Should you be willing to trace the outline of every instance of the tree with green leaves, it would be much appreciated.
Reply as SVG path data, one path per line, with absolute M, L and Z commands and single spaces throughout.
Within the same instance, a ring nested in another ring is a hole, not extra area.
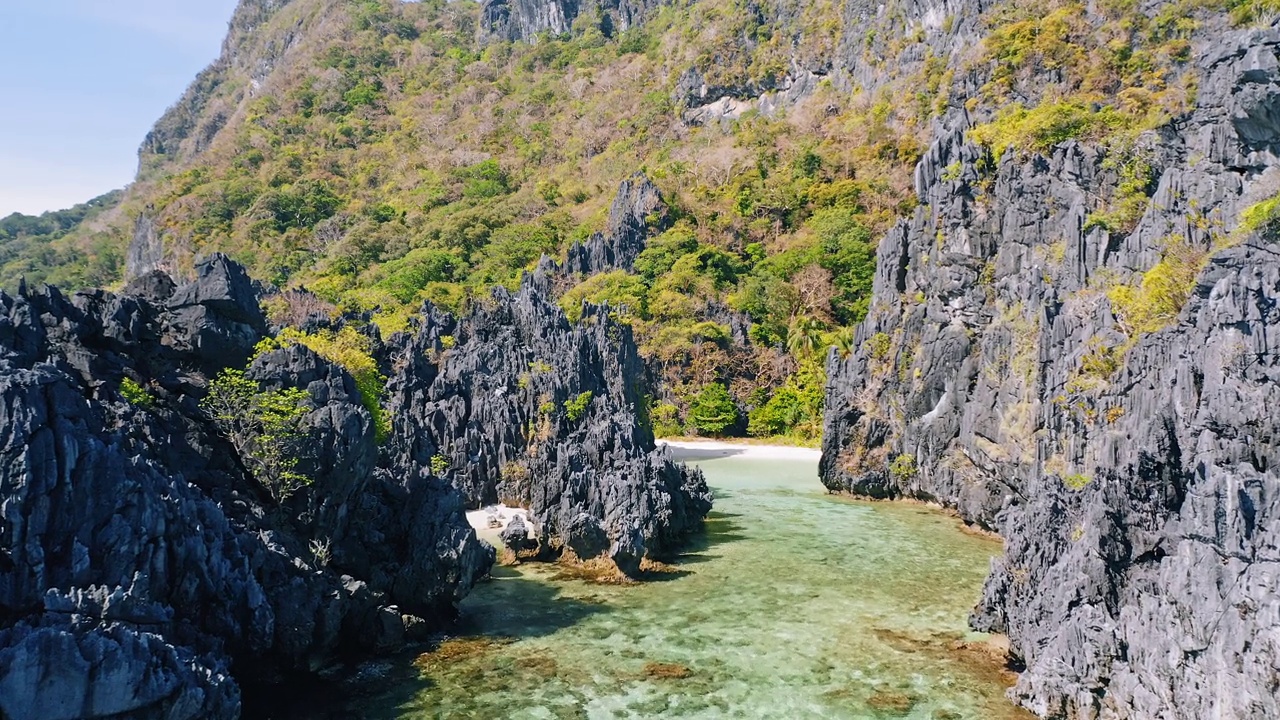
M 803 316 L 796 319 L 788 329 L 787 338 L 788 349 L 798 358 L 804 359 L 813 355 L 819 347 L 822 341 L 822 324 L 813 318 Z
M 689 424 L 701 434 L 720 435 L 737 423 L 739 415 L 737 407 L 725 387 L 719 383 L 708 383 L 694 398 L 690 405 L 688 416 Z
M 241 370 L 226 369 L 211 381 L 208 394 L 200 405 L 213 419 L 221 433 L 230 441 L 244 464 L 277 504 L 282 503 L 297 491 L 310 484 L 312 479 L 295 471 L 307 437 L 303 422 L 307 412 L 308 392 L 295 388 L 264 391 Z

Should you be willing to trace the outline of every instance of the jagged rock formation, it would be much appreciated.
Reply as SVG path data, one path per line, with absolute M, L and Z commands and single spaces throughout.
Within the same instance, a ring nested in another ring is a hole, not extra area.
M 272 508 L 198 407 L 208 368 L 242 364 L 265 326 L 247 278 L 239 267 L 216 255 L 200 267 L 196 282 L 176 288 L 161 274 L 134 283 L 139 295 L 82 293 L 68 299 L 52 288 L 0 297 L 0 508 L 0 713 L 9 718 L 156 717 L 235 717 L 241 703 L 237 680 L 267 684 L 324 666 L 342 654 L 392 647 L 402 641 L 409 613 L 439 624 L 493 560 L 464 521 L 462 499 L 447 484 L 419 474 L 377 472 L 373 424 L 347 372 L 299 346 L 256 358 L 249 373 L 264 384 L 305 388 L 312 408 L 305 419 L 316 453 L 307 466 L 316 484 L 278 511 Z M 126 401 L 119 388 L 126 377 L 147 388 L 150 400 Z
M 139 150 L 140 172 L 167 161 L 188 159 L 202 152 L 238 110 L 240 102 L 264 82 L 287 51 L 295 45 L 301 34 L 298 25 L 279 35 L 258 32 L 294 0 L 241 0 L 234 13 L 219 58 L 200 73 L 178 102 L 167 110 L 147 135 Z
M 1015 656 L 1027 664 L 1013 696 L 1042 717 L 1264 718 L 1280 715 L 1276 668 L 1280 666 L 1280 628 L 1277 446 L 1277 397 L 1280 261 L 1274 235 L 1246 236 L 1234 227 L 1242 209 L 1276 193 L 1280 32 L 1273 30 L 1221 33 L 1193 61 L 1202 70 L 1195 109 L 1142 139 L 1159 180 L 1149 206 L 1133 231 L 1122 236 L 1085 223 L 1092 198 L 1108 194 L 1118 180 L 1100 148 L 1067 141 L 1046 156 L 1007 153 L 989 181 L 980 170 L 987 153 L 966 141 L 967 113 L 952 111 L 915 172 L 921 207 L 881 242 L 873 307 L 849 359 L 831 355 L 822 476 L 830 489 L 878 497 L 913 496 L 955 506 L 967 520 L 1000 531 L 1007 543 L 972 621 L 980 629 L 1008 633 Z M 1134 343 L 1106 291 L 1150 269 L 1170 246 L 1189 254 L 1214 253 L 1175 324 Z
M 530 507 L 547 554 L 568 547 L 582 560 L 608 556 L 624 571 L 637 572 L 642 557 L 669 552 L 707 513 L 711 499 L 703 478 L 654 449 L 652 434 L 637 417 L 646 390 L 628 331 L 604 317 L 577 331 L 532 284 L 514 298 L 504 291 L 462 323 L 427 309 L 417 335 L 400 335 L 380 350 L 393 365 L 387 408 L 396 419 L 393 436 L 380 453 L 374 423 L 349 373 L 298 343 L 254 355 L 268 328 L 253 285 L 241 267 L 216 254 L 197 265 L 195 281 L 178 286 L 160 271 L 138 277 L 121 297 L 100 291 L 67 298 L 52 288 L 0 297 L 0 714 L 13 720 L 118 716 L 168 718 L 235 717 L 241 709 L 239 682 L 265 686 L 324 667 L 347 655 L 395 648 L 410 634 L 439 626 L 494 560 L 462 516 L 465 506 L 502 498 Z M 264 389 L 301 388 L 308 394 L 308 452 L 298 467 L 313 483 L 276 508 L 199 405 L 214 372 L 250 362 L 245 375 Z M 145 389 L 146 398 L 121 388 L 126 379 Z
M 532 41 L 541 33 L 558 35 L 570 32 L 577 17 L 587 12 L 594 13 L 602 31 L 607 37 L 640 24 L 656 8 L 662 4 L 662 0 L 545 0 L 486 0 L 482 3 L 478 38 L 483 42 L 495 40 Z
M 749 82 L 738 85 L 718 85 L 707 82 L 702 72 L 696 67 L 688 69 L 678 78 L 674 96 L 685 109 L 681 116 L 685 123 L 692 125 L 728 124 L 742 117 L 745 112 L 754 111 L 771 118 L 780 111 L 793 106 L 814 93 L 820 82 L 830 73 L 825 64 L 817 69 L 795 68 L 778 80 L 767 83 Z
M 630 328 L 610 318 L 607 308 L 588 307 L 579 326 L 571 326 L 545 290 L 549 280 L 539 270 L 515 296 L 500 288 L 463 321 L 427 307 L 417 335 L 396 337 L 390 363 L 398 369 L 389 384 L 389 405 L 396 426 L 389 452 L 401 466 L 438 464 L 474 507 L 500 502 L 528 508 L 544 553 L 555 554 L 568 547 L 579 560 L 607 556 L 625 573 L 636 573 L 643 557 L 668 555 L 689 532 L 699 529 L 712 501 L 702 473 L 674 463 L 664 450 L 655 449 L 653 434 L 643 417 L 648 385 Z
M 670 224 L 670 212 L 659 191 L 643 173 L 637 173 L 622 183 L 610 209 L 606 231 L 593 233 L 585 243 L 574 242 L 568 250 L 564 271 L 587 276 L 616 269 L 632 270 L 636 259 L 645 248 L 650 237 L 666 230 Z

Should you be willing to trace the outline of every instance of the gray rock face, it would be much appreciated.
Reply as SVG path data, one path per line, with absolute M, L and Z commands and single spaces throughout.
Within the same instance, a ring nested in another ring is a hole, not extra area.
M 207 149 L 216 135 L 228 122 L 236 105 L 251 89 L 248 84 L 233 82 L 237 80 L 259 83 L 267 77 L 286 52 L 297 45 L 295 36 L 280 37 L 261 32 L 263 27 L 294 0 L 240 0 L 231 19 L 219 58 L 197 76 L 179 101 L 169 108 L 148 133 L 139 149 L 140 172 L 169 160 L 192 158 Z M 131 254 L 129 276 L 156 268 L 134 264 Z
M 463 492 L 471 509 L 500 502 L 528 508 L 544 553 L 554 556 L 567 546 L 582 560 L 603 556 L 613 559 L 624 572 L 635 572 L 642 557 L 666 555 L 676 549 L 687 534 L 698 529 L 710 507 L 710 494 L 701 473 L 673 462 L 665 450 L 656 449 L 651 428 L 642 420 L 647 377 L 629 328 L 609 318 L 607 308 L 587 307 L 581 324 L 572 328 L 544 289 L 550 280 L 534 273 L 515 296 L 500 288 L 461 322 L 427 306 L 417 335 L 392 338 L 389 364 L 396 369 L 387 387 L 394 428 L 388 450 L 396 467 L 433 467 Z
M 822 475 L 829 489 L 880 497 L 914 496 L 956 507 L 967 520 L 999 531 L 1007 541 L 972 619 L 975 628 L 1008 633 L 1014 653 L 1026 666 L 1013 697 L 1042 717 L 1266 718 L 1279 716 L 1280 567 L 1277 382 L 1280 371 L 1280 258 L 1274 236 L 1245 237 L 1235 229 L 1242 209 L 1277 192 L 1279 123 L 1273 110 L 1280 32 L 1223 32 L 1199 52 L 1200 88 L 1194 110 L 1141 140 L 1158 177 L 1146 213 L 1127 236 L 1086 227 L 1086 217 L 1118 182 L 1101 149 L 1072 142 L 1057 146 L 1049 157 L 1005 155 L 993 178 L 981 172 L 984 151 L 964 141 L 970 120 L 961 109 L 950 114 L 915 172 L 922 207 L 881 242 L 873 306 L 849 358 L 831 355 Z M 1131 335 L 1107 290 L 1137 281 L 1169 248 L 1212 256 L 1175 323 L 1126 347 Z
M 593 307 L 583 328 L 573 330 L 533 277 L 515 297 L 502 290 L 461 323 L 428 308 L 418 333 L 374 343 L 390 370 L 387 409 L 395 420 L 392 437 L 379 449 L 374 424 L 349 373 L 298 344 L 253 356 L 245 375 L 263 389 L 300 388 L 308 397 L 306 453 L 298 467 L 313 483 L 276 508 L 199 406 L 215 371 L 246 364 L 266 330 L 253 285 L 241 267 L 217 254 L 197 265 L 197 280 L 177 288 L 163 273 L 144 274 L 129 285 L 134 294 L 82 293 L 68 299 L 52 288 L 0 297 L 0 714 L 13 720 L 55 717 L 205 718 L 238 716 L 242 685 L 268 686 L 320 669 L 348 655 L 389 650 L 444 623 L 494 559 L 466 522 L 465 508 L 499 500 L 530 507 L 547 556 L 570 548 L 581 558 L 609 557 L 625 572 L 636 573 L 644 557 L 667 553 L 700 524 L 711 504 L 704 479 L 654 448 L 652 433 L 638 418 L 648 388 L 630 331 Z M 126 377 L 144 388 L 148 397 L 127 399 L 120 386 Z
M 609 35 L 626 30 L 642 23 L 665 0 L 546 0 L 484 0 L 481 6 L 480 26 L 477 33 L 481 41 L 533 41 L 542 33 L 560 35 L 570 32 L 578 15 L 590 12 L 594 13 L 602 31 Z
M 463 498 L 451 487 L 410 468 L 378 468 L 373 423 L 346 371 L 297 346 L 256 358 L 248 374 L 262 385 L 307 389 L 311 408 L 306 420 L 312 454 L 303 464 L 316 484 L 275 509 L 197 405 L 206 392 L 205 367 L 241 364 L 263 324 L 251 286 L 240 267 L 217 256 L 202 265 L 196 282 L 176 289 L 152 276 L 142 283 L 153 299 L 96 292 L 66 298 L 53 289 L 0 297 L 0 665 L 0 714 L 7 718 L 92 717 L 186 718 L 235 717 L 240 713 L 240 683 L 268 685 L 321 668 L 344 655 L 393 648 L 404 636 L 403 612 L 439 626 L 492 561 L 492 552 L 479 543 L 463 517 Z M 124 377 L 145 387 L 149 400 L 127 401 L 119 389 Z
M 762 80 L 745 80 L 738 84 L 712 84 L 707 82 L 702 72 L 695 67 L 687 69 L 677 80 L 674 96 L 674 101 L 684 107 L 682 118 L 686 124 L 697 126 L 719 124 L 726 132 L 745 112 L 756 111 L 767 117 L 772 117 L 813 94 L 831 70 L 826 60 L 819 62 L 815 60 L 813 67 L 794 65 L 783 75 Z
M 154 221 L 148 212 L 142 212 L 137 218 L 132 239 L 127 250 L 125 276 L 126 280 L 131 280 L 160 269 L 164 261 L 164 246 L 156 229 Z
M 500 535 L 502 541 L 505 547 L 513 551 L 520 551 L 526 549 L 529 544 L 529 530 L 521 515 L 516 515 L 509 522 Z
M 637 173 L 622 183 L 610 209 L 606 231 L 594 233 L 584 244 L 576 242 L 569 248 L 564 270 L 586 276 L 617 269 L 632 270 L 636 259 L 645 248 L 650 237 L 666 230 L 670 225 L 669 210 L 659 191 L 643 173 Z

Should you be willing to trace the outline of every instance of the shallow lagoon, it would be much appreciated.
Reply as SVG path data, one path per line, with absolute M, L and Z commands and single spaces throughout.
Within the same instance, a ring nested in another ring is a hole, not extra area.
M 860 503 L 826 495 L 816 476 L 816 460 L 765 460 L 746 455 L 699 460 L 717 496 L 705 537 L 678 561 L 678 572 L 653 583 L 621 587 L 554 578 L 556 567 L 532 565 L 499 569 L 463 603 L 462 639 L 421 659 L 422 677 L 396 684 L 394 691 L 359 701 L 357 714 L 372 718 L 474 717 L 479 718 L 1022 718 L 1003 696 L 1009 678 L 992 655 L 985 636 L 968 631 L 965 620 L 999 543 L 963 532 L 957 520 L 914 504 Z

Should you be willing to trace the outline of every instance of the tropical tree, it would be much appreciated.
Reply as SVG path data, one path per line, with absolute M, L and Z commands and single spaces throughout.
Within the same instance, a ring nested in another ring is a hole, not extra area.
M 788 350 L 799 359 L 808 358 L 816 352 L 822 341 L 822 323 L 811 317 L 805 316 L 799 316 L 791 325 L 788 330 L 787 341 Z
M 706 385 L 694 398 L 690 405 L 688 416 L 689 424 L 702 434 L 719 435 L 737 423 L 739 415 L 737 407 L 723 384 L 713 382 Z
M 246 377 L 243 371 L 227 369 L 222 371 L 210 384 L 208 396 L 201 403 L 222 433 L 231 443 L 244 464 L 277 504 L 281 503 L 301 488 L 311 483 L 311 479 L 295 471 L 307 437 L 303 423 L 308 410 L 305 403 L 309 396 L 306 391 L 295 388 L 266 391 L 260 390 L 256 382 Z

